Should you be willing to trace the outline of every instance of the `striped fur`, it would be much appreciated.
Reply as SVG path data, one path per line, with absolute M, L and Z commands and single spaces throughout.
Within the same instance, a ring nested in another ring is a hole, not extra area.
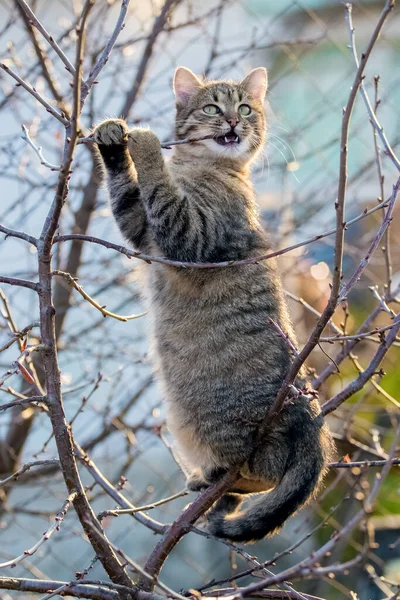
M 180 269 L 159 264 L 145 265 L 145 285 L 152 321 L 152 356 L 168 407 L 168 426 L 191 473 L 187 483 L 190 489 L 198 490 L 216 480 L 230 468 L 241 466 L 241 477 L 233 490 L 214 505 L 207 515 L 209 531 L 219 536 L 246 542 L 259 539 L 279 529 L 288 517 L 309 500 L 318 487 L 332 452 L 331 437 L 321 417 L 318 403 L 299 399 L 284 408 L 266 436 L 263 444 L 252 457 L 258 427 L 275 398 L 292 360 L 290 348 L 270 322 L 268 316 L 294 339 L 274 260 L 257 264 L 220 269 Z M 249 173 L 250 164 L 264 143 L 265 124 L 262 103 L 266 86 L 266 71 L 257 68 L 242 82 L 202 82 L 186 69 L 179 68 L 175 77 L 175 91 L 177 99 L 176 134 L 180 139 L 211 134 L 217 138 L 234 129 L 240 140 L 237 144 L 222 145 L 214 139 L 176 147 L 171 162 L 165 163 L 158 138 L 150 130 L 136 129 L 129 131 L 122 120 L 107 120 L 96 128 L 94 135 L 103 159 L 113 213 L 123 235 L 136 249 L 182 261 L 215 262 L 240 259 L 268 252 L 269 244 L 260 223 Z M 211 116 L 202 110 L 209 103 L 218 106 L 221 112 Z M 251 115 L 241 116 L 238 108 L 242 103 L 251 107 Z M 304 386 L 304 372 L 296 384 Z

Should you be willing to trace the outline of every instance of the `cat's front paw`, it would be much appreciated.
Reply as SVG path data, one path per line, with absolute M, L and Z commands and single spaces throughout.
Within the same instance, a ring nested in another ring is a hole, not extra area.
M 135 128 L 129 131 L 128 140 L 128 149 L 133 160 L 136 166 L 141 167 L 148 166 L 152 168 L 163 165 L 163 161 L 160 142 L 157 136 L 150 130 L 146 129 Z
M 127 143 L 129 130 L 125 122 L 120 119 L 108 119 L 99 124 L 95 129 L 93 133 L 94 141 L 99 145 L 104 145 L 108 146 L 113 145 L 122 145 Z

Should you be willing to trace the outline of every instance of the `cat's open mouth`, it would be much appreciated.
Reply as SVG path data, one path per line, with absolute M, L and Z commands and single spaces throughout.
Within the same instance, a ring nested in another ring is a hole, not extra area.
M 240 143 L 240 139 L 238 135 L 234 132 L 230 132 L 222 136 L 217 137 L 216 140 L 217 143 L 223 146 L 227 146 L 239 144 Z

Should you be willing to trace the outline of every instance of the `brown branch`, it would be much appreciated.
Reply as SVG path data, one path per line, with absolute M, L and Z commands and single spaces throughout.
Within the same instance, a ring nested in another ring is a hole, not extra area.
M 273 404 L 265 418 L 263 423 L 259 430 L 259 439 L 263 439 L 267 427 L 280 411 L 288 393 L 290 386 L 295 379 L 305 361 L 317 344 L 325 327 L 335 312 L 339 296 L 342 273 L 345 222 L 344 218 L 347 180 L 347 161 L 350 121 L 356 97 L 363 78 L 366 65 L 384 24 L 392 8 L 392 0 L 387 0 L 367 47 L 363 54 L 353 82 L 347 103 L 343 113 L 340 148 L 339 182 L 338 186 L 337 199 L 335 203 L 336 217 L 336 232 L 334 254 L 334 265 L 330 296 L 327 304 L 309 339 L 299 354 L 294 360 Z
M 119 600 L 120 598 L 118 591 L 114 591 L 95 585 L 90 585 L 79 583 L 73 583 L 35 579 L 31 579 L 8 577 L 0 578 L 0 589 L 14 590 L 22 592 L 47 593 L 52 590 L 61 590 L 56 593 L 62 596 L 74 596 L 80 598 L 86 598 L 89 600 Z
M 131 509 L 133 518 L 134 518 L 150 529 L 155 533 L 162 534 L 166 531 L 167 527 L 143 513 L 136 513 L 136 507 L 124 497 L 122 493 L 117 490 L 100 471 L 95 464 L 76 441 L 74 447 L 75 454 L 92 476 L 93 478 L 107 494 L 115 500 L 119 505 L 125 509 Z
M 101 312 L 104 317 L 108 316 L 122 322 L 126 322 L 132 320 L 145 316 L 147 313 L 134 314 L 125 316 L 119 315 L 109 311 L 105 307 L 100 305 L 90 296 L 83 289 L 77 282 L 75 278 L 68 273 L 58 270 L 56 270 L 51 273 L 53 274 L 62 277 L 67 280 L 70 285 L 79 292 L 82 297 Z
M 97 78 L 107 62 L 119 35 L 125 26 L 125 18 L 130 4 L 130 0 L 122 0 L 120 13 L 113 32 L 108 42 L 96 63 L 91 70 L 87 79 L 82 85 L 81 102 L 83 104 Z
M 9 284 L 15 286 L 23 287 L 34 290 L 34 291 L 38 291 L 39 287 L 39 284 L 31 281 L 22 279 L 5 276 L 0 275 L 0 283 L 4 283 Z
M 4 63 L 0 63 L 0 68 L 2 69 L 15 80 L 21 86 L 33 96 L 38 102 L 44 106 L 49 113 L 65 126 L 68 126 L 69 121 L 65 118 L 57 111 L 38 93 L 36 89 L 26 82 L 16 73 L 6 65 Z
M 342 462 L 341 461 L 337 462 L 329 463 L 329 468 L 344 468 L 348 469 L 357 468 L 376 468 L 383 467 L 387 464 L 388 460 L 370 460 L 372 461 L 364 460 L 366 461 Z M 394 458 L 391 462 L 392 465 L 400 465 L 400 458 Z
M 44 532 L 39 541 L 27 550 L 24 550 L 22 554 L 12 559 L 0 564 L 0 569 L 8 567 L 12 568 L 23 561 L 29 556 L 31 556 L 36 553 L 39 548 L 52 536 L 55 531 L 59 531 L 61 522 L 63 521 L 68 510 L 75 498 L 76 498 L 77 492 L 72 492 L 64 503 L 61 509 L 57 514 L 52 525 Z
M 395 341 L 397 334 L 400 330 L 400 314 L 394 320 L 393 325 L 386 337 L 384 338 L 367 368 L 353 381 L 337 394 L 323 405 L 322 410 L 323 414 L 326 415 L 334 411 L 346 400 L 362 388 L 378 370 L 379 366 L 393 342 Z
M 27 463 L 21 467 L 14 473 L 8 477 L 0 481 L 0 487 L 3 487 L 9 483 L 9 482 L 17 480 L 24 473 L 34 467 L 39 466 L 56 466 L 56 468 L 60 464 L 58 459 L 49 459 L 45 460 L 40 460 L 28 463 Z
M 74 581 L 70 582 L 48 580 L 5 577 L 0 579 L 0 589 L 14 590 L 23 592 L 44 593 L 59 590 L 57 594 L 70 597 L 72 595 L 79 598 L 86 598 L 89 600 L 120 600 L 124 593 L 133 593 L 129 587 L 105 581 L 91 580 Z M 165 596 L 160 596 L 154 593 L 150 594 L 145 592 L 139 591 L 137 594 L 137 600 L 165 600 Z
M 29 234 L 11 229 L 8 228 L 0 224 L 0 232 L 4 233 L 6 237 L 5 239 L 7 239 L 7 237 L 13 237 L 21 239 L 26 241 L 31 244 L 35 246 L 37 246 L 37 239 Z
M 53 97 L 63 112 L 68 116 L 63 97 L 59 89 L 57 84 L 50 71 L 52 65 L 48 57 L 46 52 L 40 43 L 31 19 L 23 6 L 25 3 L 21 0 L 14 0 L 14 3 L 18 10 L 32 44 L 40 66 L 41 72 Z
M 234 260 L 215 263 L 201 263 L 177 261 L 150 255 L 121 246 L 93 236 L 87 236 L 79 234 L 75 234 L 59 235 L 54 238 L 54 243 L 59 243 L 71 240 L 86 241 L 98 244 L 121 253 L 131 258 L 139 259 L 149 263 L 153 262 L 181 268 L 197 268 L 201 269 L 220 268 L 234 267 L 244 265 L 256 264 L 256 263 L 283 255 L 300 247 L 313 243 L 336 233 L 338 229 L 334 228 L 325 232 L 277 251 L 271 252 L 264 255 L 255 256 L 240 260 Z M 365 211 L 356 217 L 346 223 L 346 227 L 351 225 L 366 217 L 387 205 L 390 199 L 383 201 L 371 209 Z M 197 140 L 180 140 L 179 143 L 190 143 Z M 167 142 L 167 144 L 174 144 L 179 142 Z
M 53 37 L 48 32 L 30 8 L 28 4 L 23 0 L 15 0 L 18 4 L 25 13 L 29 19 L 30 24 L 38 30 L 57 54 L 64 64 L 66 68 L 72 75 L 76 75 L 76 66 L 74 67 Z
M 1 412 L 10 408 L 24 406 L 29 404 L 34 403 L 46 404 L 46 397 L 42 396 L 31 396 L 31 397 L 20 399 L 10 402 L 6 404 L 0 405 L 0 412 Z
M 194 524 L 196 520 L 206 512 L 218 498 L 236 482 L 238 475 L 238 471 L 232 471 L 226 475 L 219 481 L 208 488 L 199 495 L 194 502 L 187 507 L 167 530 L 161 539 L 157 544 L 146 562 L 144 568 L 147 574 L 156 579 L 161 570 L 164 563 L 170 553 L 184 535 L 190 531 L 190 526 Z M 139 583 L 140 587 L 149 592 L 153 587 L 151 583 L 148 579 L 140 578 Z
M 78 121 L 80 113 L 80 90 L 86 22 L 94 0 L 87 0 L 83 9 L 77 33 L 76 65 L 75 70 L 73 94 L 73 109 L 70 123 L 66 131 L 63 161 L 59 175 L 56 194 L 45 221 L 38 246 L 39 281 L 41 285 L 39 297 L 41 324 L 41 340 L 48 348 L 43 354 L 43 360 L 50 417 L 53 429 L 63 475 L 69 493 L 77 492 L 74 502 L 74 507 L 83 528 L 110 579 L 116 583 L 131 587 L 131 581 L 118 559 L 101 533 L 101 527 L 90 506 L 80 479 L 74 455 L 72 432 L 67 425 L 62 400 L 60 372 L 58 362 L 55 328 L 55 313 L 52 300 L 51 252 L 54 234 L 58 225 L 61 210 L 68 192 L 68 183 L 73 155 L 78 135 Z
M 160 12 L 154 21 L 152 29 L 147 42 L 140 62 L 137 71 L 132 87 L 126 96 L 125 101 L 119 113 L 124 119 L 128 117 L 131 109 L 135 102 L 138 96 L 145 78 L 151 58 L 153 54 L 156 42 L 160 34 L 163 30 L 172 12 L 181 2 L 181 0 L 165 0 Z
M 2 346 L 0 348 L 0 353 L 6 350 L 17 341 L 21 341 L 32 329 L 38 327 L 40 322 L 36 321 L 35 321 L 21 330 L 22 331 L 17 331 L 13 333 L 13 337 L 7 342 Z M 1 294 L 1 289 L 0 291 L 0 296 Z

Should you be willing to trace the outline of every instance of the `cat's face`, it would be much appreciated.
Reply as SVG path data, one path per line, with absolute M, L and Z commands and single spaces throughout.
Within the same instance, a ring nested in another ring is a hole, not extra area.
M 263 68 L 254 69 L 243 81 L 237 83 L 226 81 L 202 82 L 188 69 L 179 66 L 175 74 L 174 87 L 176 98 L 176 134 L 179 139 L 213 136 L 212 138 L 181 147 L 181 148 L 195 156 L 210 156 L 210 152 L 217 155 L 237 160 L 244 163 L 249 162 L 263 146 L 265 132 L 265 121 L 263 103 L 267 87 L 267 71 Z

